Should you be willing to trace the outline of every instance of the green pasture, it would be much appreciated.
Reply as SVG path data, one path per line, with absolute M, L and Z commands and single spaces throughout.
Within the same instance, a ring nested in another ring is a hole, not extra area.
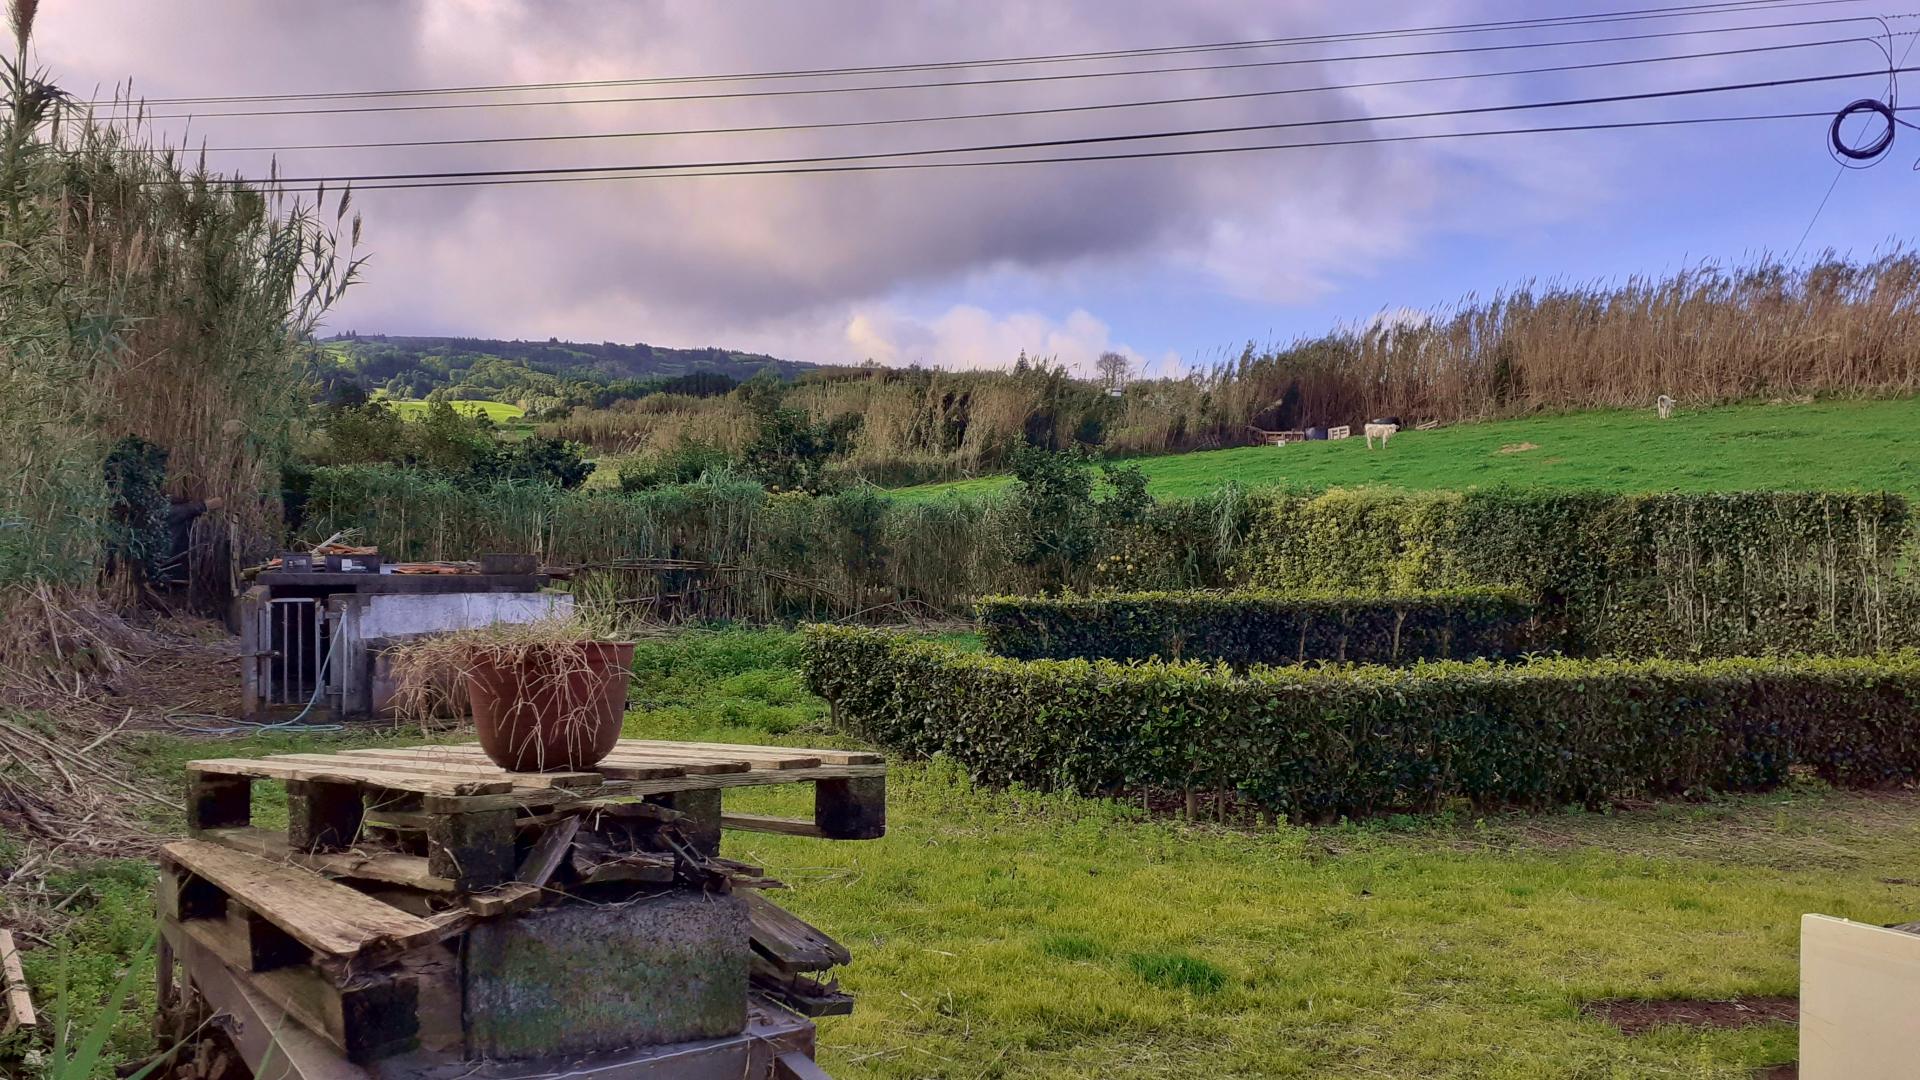
M 1693 491 L 1851 489 L 1920 492 L 1920 398 L 1742 405 L 1680 411 L 1664 422 L 1651 409 L 1560 414 L 1401 432 L 1383 449 L 1368 450 L 1357 428 L 1349 440 L 1204 451 L 1137 459 L 1157 497 L 1193 497 L 1233 481 L 1245 486 L 1349 487 L 1367 485 L 1422 490 L 1517 485 L 1633 491 Z M 1006 476 L 989 477 L 895 489 L 896 498 L 922 499 L 951 494 L 992 494 L 1011 482 Z

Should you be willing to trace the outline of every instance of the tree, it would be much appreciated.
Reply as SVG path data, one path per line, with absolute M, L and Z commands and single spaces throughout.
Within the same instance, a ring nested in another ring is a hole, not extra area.
M 1105 351 L 1099 357 L 1096 365 L 1100 381 L 1110 391 L 1123 389 L 1132 376 L 1132 362 L 1123 354 L 1113 351 Z
M 1154 505 L 1139 466 L 1105 463 L 1100 467 L 1106 494 L 1098 498 L 1091 456 L 1083 450 L 1053 451 L 1029 446 L 1015 449 L 1011 463 L 1016 480 L 1009 498 L 1015 512 L 1012 535 L 1014 559 L 1038 572 L 1042 589 L 1072 588 L 1085 583 L 1096 555 L 1103 547 L 1111 547 L 1122 532 L 1143 521 Z

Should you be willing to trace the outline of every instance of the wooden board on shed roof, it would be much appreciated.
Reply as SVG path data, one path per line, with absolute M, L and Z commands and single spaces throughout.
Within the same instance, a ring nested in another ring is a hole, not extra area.
M 431 923 L 305 869 L 274 863 L 218 844 L 195 840 L 180 840 L 163 847 L 166 858 L 219 889 L 309 948 L 328 956 L 349 957 L 370 946 L 386 944 L 406 945 L 438 937 L 441 931 Z

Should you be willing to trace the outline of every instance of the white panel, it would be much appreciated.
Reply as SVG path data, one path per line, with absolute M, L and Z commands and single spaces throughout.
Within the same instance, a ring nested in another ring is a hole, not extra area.
M 1803 1080 L 1909 1080 L 1920 1075 L 1920 935 L 1809 913 L 1802 919 L 1799 1077 Z

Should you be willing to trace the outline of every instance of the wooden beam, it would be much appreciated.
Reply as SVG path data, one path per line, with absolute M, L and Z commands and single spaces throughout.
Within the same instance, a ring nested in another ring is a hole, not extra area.
M 358 841 L 364 815 L 364 792 L 360 785 L 309 781 L 292 780 L 286 782 L 289 819 L 288 841 L 290 849 L 305 852 L 336 851 L 351 847 Z
M 433 875 L 428 868 L 428 860 L 422 856 L 377 851 L 301 852 L 293 850 L 286 836 L 264 829 L 250 827 L 244 828 L 209 830 L 201 834 L 200 839 L 219 844 L 274 862 L 289 862 L 332 877 L 396 884 L 431 892 L 453 892 L 457 886 L 452 879 Z
M 730 830 L 773 833 L 820 838 L 825 838 L 826 834 L 815 822 L 805 820 L 746 814 L 723 813 L 720 820 L 721 828 Z
M 401 756 L 392 750 L 383 755 L 364 755 L 354 751 L 338 754 L 294 754 L 276 755 L 267 760 L 317 766 L 339 766 L 351 769 L 366 769 L 411 776 L 428 776 L 498 782 L 503 781 L 517 787 L 592 787 L 604 782 L 601 774 L 590 772 L 560 772 L 516 773 L 506 771 L 486 760 L 458 761 Z
M 244 775 L 225 775 L 195 771 L 190 768 L 187 808 L 189 830 L 242 826 L 249 824 L 251 809 L 251 779 Z
M 565 860 L 580 826 L 578 816 L 567 816 L 547 827 L 520 865 L 515 881 L 537 887 L 545 887 Z
M 749 891 L 741 894 L 750 919 L 750 940 L 754 949 L 789 971 L 816 971 L 850 963 L 851 955 L 846 948 L 823 932 L 757 893 Z
M 0 930 L 0 971 L 4 977 L 6 1004 L 6 1019 L 3 1031 L 10 1032 L 21 1029 L 31 1029 L 37 1027 L 37 1018 L 14 938 L 10 930 Z
M 616 752 L 629 746 L 642 750 L 661 748 L 684 748 L 747 755 L 753 754 L 796 755 L 817 758 L 823 765 L 861 765 L 884 764 L 884 756 L 871 752 L 825 749 L 806 747 L 787 747 L 711 742 L 689 742 L 654 740 L 624 739 L 616 745 Z
M 461 891 L 475 891 L 505 883 L 516 872 L 514 813 L 510 808 L 467 813 L 435 814 L 430 806 L 427 824 L 428 868 L 432 874 L 453 879 Z
M 875 839 L 884 835 L 886 827 L 886 785 L 884 776 L 873 777 L 824 780 L 815 785 L 815 818 L 826 838 L 848 840 Z
M 387 771 L 365 765 L 341 764 L 317 765 L 309 763 L 284 761 L 273 758 L 242 759 L 210 759 L 191 762 L 186 766 L 191 774 L 212 774 L 239 777 L 360 783 L 381 788 L 433 796 L 452 797 L 503 795 L 514 790 L 513 782 L 506 779 L 466 779 L 441 775 Z M 217 824 L 236 825 L 246 822 L 223 820 Z
M 162 918 L 158 926 L 196 986 L 204 992 L 218 985 L 243 988 L 271 1006 L 256 1015 L 262 1024 L 242 1024 L 243 1029 L 259 1028 L 278 1045 L 301 1044 L 301 1035 L 316 1036 L 337 1050 L 336 1054 L 317 1053 L 311 1058 L 316 1064 L 344 1066 L 339 1054 L 357 1066 L 417 1047 L 419 1028 L 417 979 L 403 976 L 361 976 L 342 988 L 311 967 L 288 967 L 248 974 L 245 947 L 223 922 L 197 921 L 182 923 Z M 324 1075 L 353 1075 L 345 1070 Z
M 760 786 L 837 779 L 885 778 L 886 766 L 882 764 L 865 765 L 823 766 L 813 769 L 771 770 L 682 776 L 676 778 L 609 783 L 600 788 L 523 790 L 510 793 L 457 796 L 426 794 L 423 808 L 432 813 L 460 813 L 509 808 L 590 806 L 601 800 L 615 801 L 636 796 L 695 790 L 715 790 L 744 786 Z

